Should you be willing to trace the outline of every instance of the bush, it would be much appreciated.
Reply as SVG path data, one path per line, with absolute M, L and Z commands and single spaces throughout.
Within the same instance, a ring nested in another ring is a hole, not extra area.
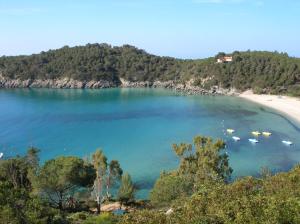
M 116 223 L 116 217 L 115 217 L 109 213 L 103 213 L 97 216 L 91 216 L 86 219 L 86 220 L 81 223 L 85 224 L 112 224 Z
M 154 206 L 169 206 L 172 201 L 181 197 L 187 196 L 189 194 L 191 187 L 186 181 L 184 181 L 182 177 L 178 176 L 168 173 L 162 173 L 160 177 L 156 182 L 153 189 L 150 194 L 150 198 L 151 202 Z
M 167 217 L 164 213 L 153 210 L 140 210 L 142 211 L 137 211 L 123 216 L 122 220 L 118 223 L 121 224 L 166 224 L 167 218 Z
M 67 217 L 67 220 L 71 222 L 72 224 L 76 223 L 80 223 L 88 218 L 89 215 L 90 217 L 90 214 L 86 212 L 76 212 L 78 213 L 73 213 Z

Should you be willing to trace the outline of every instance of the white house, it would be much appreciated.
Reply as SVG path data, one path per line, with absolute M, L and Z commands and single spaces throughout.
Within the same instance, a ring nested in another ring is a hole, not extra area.
M 217 59 L 217 63 L 233 62 L 231 61 L 233 61 L 233 57 L 231 56 L 225 56 Z

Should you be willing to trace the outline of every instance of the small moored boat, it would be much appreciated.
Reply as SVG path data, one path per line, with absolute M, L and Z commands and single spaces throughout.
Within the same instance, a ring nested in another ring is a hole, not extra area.
M 281 142 L 287 145 L 292 145 L 293 143 L 294 142 L 284 140 Z
M 4 155 L 4 153 L 1 152 L 0 155 L 0 160 Z
M 240 137 L 234 136 L 231 138 L 235 141 L 240 141 L 242 139 L 238 138 Z
M 273 133 L 269 132 L 265 131 L 267 132 L 262 132 L 263 135 L 267 137 L 271 136 L 272 134 Z
M 257 143 L 260 142 L 256 139 L 249 139 L 248 138 L 249 142 L 253 143 Z
M 256 136 L 258 136 L 262 134 L 258 131 L 252 131 L 251 133 Z
M 236 132 L 235 131 L 234 129 L 227 129 L 226 131 L 231 134 L 232 133 Z

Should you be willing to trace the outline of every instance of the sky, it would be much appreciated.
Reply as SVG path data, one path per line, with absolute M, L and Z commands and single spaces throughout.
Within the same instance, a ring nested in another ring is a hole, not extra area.
M 250 50 L 263 50 L 285 52 L 292 56 L 300 57 L 300 0 L 42 0 L 0 0 L 0 55 L 16 55 L 37 53 L 66 46 L 84 45 L 88 43 L 106 43 L 117 46 L 128 44 L 141 48 L 152 54 L 182 58 L 203 58 L 215 55 L 219 52 L 226 52 Z

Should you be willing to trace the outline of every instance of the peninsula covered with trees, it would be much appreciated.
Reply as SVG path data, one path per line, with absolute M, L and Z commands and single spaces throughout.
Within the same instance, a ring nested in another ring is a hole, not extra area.
M 172 148 L 179 160 L 179 165 L 177 169 L 169 171 L 163 171 L 154 186 L 150 194 L 150 200 L 142 202 L 134 200 L 135 187 L 128 173 L 123 174 L 120 164 L 115 160 L 108 161 L 102 150 L 97 150 L 90 158 L 84 159 L 72 156 L 55 158 L 47 161 L 43 164 L 39 164 L 38 149 L 30 148 L 25 156 L 18 156 L 0 160 L 0 219 L 2 223 L 19 224 L 62 224 L 170 224 L 188 224 L 271 223 L 300 223 L 300 168 L 298 164 L 289 172 L 274 174 L 266 167 L 262 168 L 260 176 L 256 177 L 249 176 L 231 180 L 232 169 L 229 163 L 229 157 L 225 150 L 225 143 L 221 140 L 215 140 L 209 137 L 196 136 L 191 143 L 185 143 L 173 144 Z M 120 201 L 122 205 L 127 205 L 130 210 L 124 208 L 128 213 L 123 215 L 101 212 L 101 205 L 115 200 Z M 117 189 L 117 194 L 113 194 L 112 188 Z
M 239 91 L 250 89 L 257 93 L 285 94 L 299 96 L 300 94 L 300 58 L 289 57 L 286 53 L 253 51 L 240 52 L 236 51 L 228 55 L 232 57 L 232 61 L 225 63 L 216 63 L 217 59 L 225 56 L 225 53 L 220 53 L 214 57 L 196 60 L 186 60 L 167 57 L 161 57 L 150 54 L 133 46 L 126 45 L 119 47 L 113 47 L 107 44 L 88 44 L 84 46 L 70 47 L 66 46 L 57 50 L 51 50 L 28 56 L 4 56 L 0 57 L 0 87 L 12 88 L 19 87 L 79 88 L 97 88 L 118 87 L 124 85 L 124 80 L 127 82 L 142 83 L 143 86 L 157 86 L 156 82 L 169 82 L 168 87 L 172 83 L 171 87 L 177 84 L 194 86 L 203 89 L 210 89 L 214 87 L 226 89 L 235 89 Z

